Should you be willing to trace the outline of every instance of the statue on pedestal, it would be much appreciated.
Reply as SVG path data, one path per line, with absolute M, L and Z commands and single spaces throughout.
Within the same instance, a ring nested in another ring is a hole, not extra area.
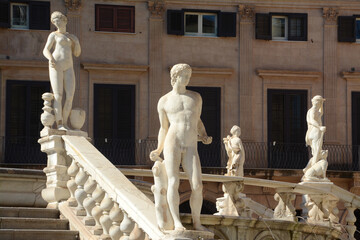
M 326 177 L 326 172 L 328 163 L 327 162 L 328 150 L 324 151 L 322 148 L 323 144 L 323 139 L 326 128 L 325 126 L 322 126 L 323 104 L 325 99 L 318 95 L 312 98 L 312 107 L 308 110 L 306 120 L 307 120 L 308 128 L 305 139 L 307 146 L 308 144 L 311 148 L 312 157 L 309 161 L 307 165 L 303 170 L 304 174 L 302 181 L 329 181 Z
M 200 224 L 200 213 L 203 199 L 202 194 L 203 187 L 200 161 L 197 148 L 197 141 L 201 141 L 205 144 L 211 144 L 212 138 L 207 135 L 204 125 L 200 118 L 202 106 L 202 99 L 199 93 L 185 89 L 190 80 L 192 71 L 189 65 L 185 64 L 176 64 L 171 70 L 171 84 L 174 89 L 159 99 L 157 107 L 160 121 L 160 128 L 158 136 L 158 148 L 150 153 L 150 159 L 154 161 L 161 161 L 160 155 L 163 150 L 164 158 L 163 163 L 165 167 L 167 185 L 166 198 L 174 225 L 175 230 L 185 230 L 180 220 L 179 211 L 179 168 L 181 164 L 189 179 L 192 191 L 190 199 L 190 204 L 192 215 L 194 230 L 207 230 Z M 154 190 L 158 187 L 155 185 Z
M 78 57 L 81 53 L 81 49 L 79 41 L 77 37 L 67 32 L 66 31 L 67 17 L 60 12 L 55 11 L 51 15 L 51 21 L 57 28 L 57 30 L 51 33 L 48 37 L 43 53 L 45 57 L 49 60 L 49 69 L 50 81 L 54 96 L 54 109 L 56 125 L 59 130 L 68 130 L 68 119 L 72 108 L 72 104 L 75 91 L 75 78 L 72 55 Z M 65 92 L 65 101 L 63 106 L 62 104 L 64 90 Z M 51 54 L 50 50 L 53 48 L 55 49 Z

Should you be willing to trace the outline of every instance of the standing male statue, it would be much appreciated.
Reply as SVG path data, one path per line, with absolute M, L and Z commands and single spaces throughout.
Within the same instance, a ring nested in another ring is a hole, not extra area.
M 162 150 L 164 155 L 164 162 L 168 181 L 167 194 L 167 199 L 171 215 L 174 221 L 175 230 L 185 230 L 180 220 L 179 213 L 179 195 L 178 191 L 179 185 L 179 168 L 181 164 L 189 179 L 192 191 L 190 199 L 190 204 L 192 215 L 194 229 L 199 230 L 207 230 L 201 224 L 200 219 L 200 215 L 203 198 L 202 193 L 203 188 L 200 161 L 197 149 L 197 140 L 201 141 L 205 144 L 210 144 L 212 141 L 212 137 L 207 136 L 205 128 L 200 118 L 202 106 L 202 97 L 197 93 L 186 89 L 190 79 L 192 71 L 189 65 L 185 64 L 176 64 L 171 70 L 171 84 L 174 89 L 159 99 L 157 107 L 160 121 L 160 128 L 158 136 L 158 148 L 150 153 L 150 158 L 154 161 L 158 160 Z

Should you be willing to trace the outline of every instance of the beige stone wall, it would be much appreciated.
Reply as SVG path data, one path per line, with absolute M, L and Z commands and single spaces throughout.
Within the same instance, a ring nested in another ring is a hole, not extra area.
M 255 0 L 246 2 L 228 0 L 194 1 L 160 1 L 165 10 L 158 15 L 149 10 L 147 1 L 90 0 L 82 3 L 80 10 L 67 10 L 64 1 L 51 0 L 51 11 L 58 10 L 67 13 L 69 19 L 68 30 L 78 36 L 81 42 L 82 52 L 80 59 L 75 61 L 75 69 L 78 87 L 75 105 L 86 109 L 88 117 L 85 127 L 92 137 L 93 127 L 93 83 L 130 84 L 136 85 L 136 138 L 155 138 L 157 134 L 158 122 L 155 110 L 159 97 L 171 89 L 169 73 L 169 67 L 180 62 L 186 62 L 195 68 L 190 86 L 212 86 L 221 88 L 221 135 L 226 135 L 233 124 L 239 124 L 243 130 L 243 140 L 248 141 L 263 142 L 267 141 L 267 89 L 304 89 L 308 91 L 308 107 L 312 96 L 319 94 L 329 98 L 327 111 L 324 118 L 328 131 L 325 137 L 327 142 L 341 144 L 351 144 L 351 91 L 360 91 L 360 85 L 357 80 L 348 80 L 340 73 L 347 72 L 352 68 L 360 72 L 358 57 L 360 52 L 359 43 L 338 43 L 336 23 L 328 25 L 323 16 L 324 7 L 333 7 L 342 15 L 360 14 L 360 4 L 356 1 L 259 1 Z M 255 13 L 283 12 L 288 13 L 308 13 L 308 41 L 276 41 L 256 40 L 254 18 L 245 20 L 237 13 L 237 37 L 195 37 L 168 35 L 166 28 L 166 9 L 201 9 L 239 12 L 239 4 L 252 8 Z M 0 29 L 1 87 L 1 121 L 0 135 L 4 136 L 5 98 L 5 83 L 7 79 L 22 80 L 46 80 L 46 70 L 33 66 L 22 68 L 20 62 L 30 60 L 46 62 L 42 52 L 47 36 L 51 31 Z M 135 33 L 95 32 L 95 4 L 111 4 L 135 6 Z M 277 70 L 274 76 L 261 74 L 262 70 Z M 10 70 L 9 66 L 12 61 L 18 61 L 17 67 Z M 89 64 L 98 64 L 96 68 L 88 68 Z M 10 57 L 11 62 L 5 59 L 6 55 Z

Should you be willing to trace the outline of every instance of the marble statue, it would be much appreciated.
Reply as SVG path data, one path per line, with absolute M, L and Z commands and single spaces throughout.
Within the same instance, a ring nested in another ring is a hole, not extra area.
M 304 174 L 302 181 L 329 181 L 326 177 L 326 172 L 328 164 L 327 161 L 328 151 L 322 149 L 323 143 L 323 139 L 326 127 L 322 125 L 323 105 L 325 99 L 320 96 L 321 95 L 317 95 L 312 98 L 312 107 L 308 110 L 306 118 L 308 126 L 305 139 L 307 145 L 311 147 L 312 158 L 309 161 L 307 165 L 303 170 Z
M 55 11 L 51 15 L 51 22 L 56 26 L 57 30 L 49 34 L 43 53 L 43 54 L 49 61 L 49 73 L 51 86 L 54 94 L 54 111 L 57 128 L 61 130 L 68 130 L 69 128 L 67 122 L 72 108 L 72 104 L 75 91 L 75 78 L 72 55 L 77 57 L 81 54 L 81 49 L 78 38 L 70 33 L 66 32 L 67 17 L 60 12 Z M 63 93 L 65 90 L 65 99 L 64 104 L 62 107 Z M 55 50 L 51 53 L 52 47 Z
M 158 148 L 150 153 L 150 159 L 154 161 L 159 160 L 159 156 L 163 151 L 164 161 L 168 184 L 167 193 L 167 200 L 172 218 L 173 218 L 175 230 L 185 230 L 180 220 L 179 213 L 179 171 L 180 163 L 189 179 L 192 191 L 190 199 L 190 204 L 193 222 L 193 226 L 195 230 L 207 230 L 201 224 L 200 219 L 200 215 L 203 198 L 202 193 L 203 186 L 200 161 L 197 149 L 197 140 L 201 141 L 205 144 L 211 144 L 212 138 L 207 135 L 204 125 L 200 118 L 202 107 L 202 99 L 199 93 L 185 89 L 190 80 L 192 71 L 189 65 L 185 64 L 177 64 L 170 70 L 172 91 L 160 98 L 157 106 L 160 120 L 160 128 L 158 136 Z
M 241 139 L 239 138 L 241 134 L 241 128 L 235 125 L 231 128 L 230 132 L 232 136 L 229 135 L 225 138 L 223 140 L 228 157 L 229 158 L 227 164 L 227 176 L 238 176 L 243 177 L 244 175 L 244 171 L 243 167 L 245 160 L 245 153 L 243 145 Z
M 323 141 L 323 137 L 326 130 L 326 126 L 322 126 L 323 104 L 325 100 L 324 98 L 323 98 L 319 95 L 316 96 L 311 99 L 312 105 L 312 107 L 308 110 L 306 118 L 308 127 L 306 134 L 305 140 L 307 145 L 311 147 L 311 151 L 315 162 L 319 159 L 321 150 L 322 150 Z

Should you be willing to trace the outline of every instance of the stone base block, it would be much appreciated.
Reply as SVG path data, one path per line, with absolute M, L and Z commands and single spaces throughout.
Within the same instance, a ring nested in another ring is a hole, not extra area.
M 86 216 L 83 220 L 84 224 L 87 226 L 95 226 L 95 221 L 93 217 L 89 216 L 87 218 Z
M 57 187 L 49 187 L 51 188 L 46 188 L 42 190 L 41 195 L 46 202 L 51 203 L 63 201 L 68 199 L 70 196 L 69 190 L 65 188 Z
M 182 240 L 201 239 L 205 240 L 208 239 L 214 239 L 214 233 L 213 233 L 209 231 L 188 230 L 173 230 L 171 231 L 167 231 L 165 232 L 169 235 L 164 238 L 164 239 L 169 240 Z

